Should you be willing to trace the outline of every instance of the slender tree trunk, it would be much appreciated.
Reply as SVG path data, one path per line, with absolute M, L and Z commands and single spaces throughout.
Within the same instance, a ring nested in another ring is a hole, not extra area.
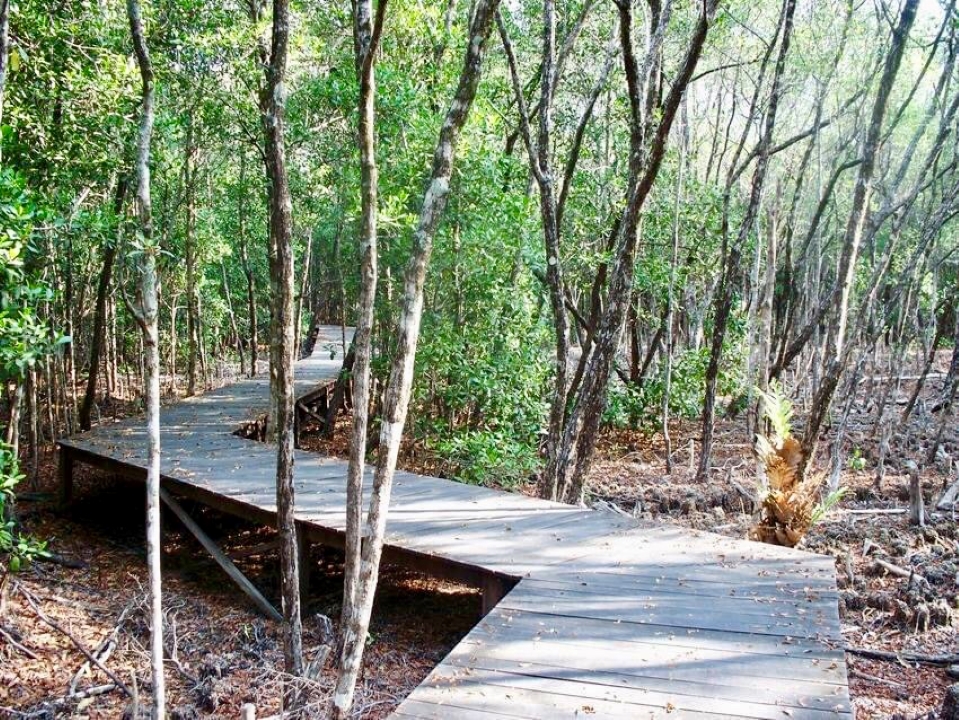
M 715 416 L 715 404 L 718 377 L 728 323 L 732 313 L 735 289 L 738 284 L 741 272 L 741 256 L 749 234 L 753 230 L 765 181 L 777 116 L 778 105 L 782 95 L 782 81 L 791 41 L 796 0 L 785 0 L 782 15 L 782 36 L 772 81 L 769 104 L 766 114 L 762 136 L 755 153 L 757 158 L 753 176 L 748 204 L 736 238 L 724 254 L 725 262 L 716 298 L 713 333 L 709 363 L 706 374 L 706 388 L 702 421 L 702 440 L 697 477 L 701 481 L 707 480 L 710 464 Z M 724 224 L 728 226 L 727 211 L 724 207 Z M 728 199 L 730 187 L 728 183 L 726 193 Z M 729 175 L 731 181 L 736 170 Z
M 9 28 L 10 0 L 0 0 L 0 126 L 2 126 L 3 118 L 3 111 L 6 81 L 8 72 L 9 58 Z M 2 160 L 2 138 L 0 138 L 0 160 Z
M 163 663 L 163 622 L 161 594 L 160 479 L 160 396 L 159 379 L 157 247 L 154 243 L 150 181 L 150 158 L 154 116 L 154 75 L 145 39 L 139 0 L 127 0 L 127 9 L 134 46 L 142 81 L 142 97 L 135 172 L 137 184 L 136 196 L 138 217 L 143 243 L 143 251 L 140 256 L 140 308 L 136 311 L 143 337 L 145 375 L 144 380 L 144 395 L 147 414 L 148 455 L 147 466 L 147 542 L 149 573 L 149 596 L 151 627 L 150 653 L 152 672 L 152 713 L 154 720 L 165 718 L 165 687 Z
M 779 235 L 778 203 L 770 212 L 765 263 L 765 275 L 762 288 L 759 309 L 759 339 L 756 357 L 755 377 L 758 385 L 762 390 L 767 390 L 769 383 L 769 363 L 773 341 L 774 307 L 774 302 L 776 290 L 776 277 Z
M 838 285 L 831 298 L 832 319 L 827 333 L 825 359 L 821 382 L 814 398 L 803 436 L 803 457 L 800 467 L 800 474 L 804 474 L 806 469 L 813 460 L 819 443 L 819 434 L 848 357 L 844 350 L 849 301 L 863 229 L 867 213 L 872 181 L 883 130 L 883 122 L 904 52 L 907 39 L 916 14 L 918 0 L 905 0 L 884 65 L 883 73 L 872 111 L 846 229 L 838 269 Z
M 936 326 L 923 368 L 905 408 L 898 423 L 901 428 L 907 423 L 914 409 L 922 389 L 935 361 L 937 348 L 942 336 L 942 325 L 936 322 Z
M 313 258 L 313 247 L 314 241 L 312 231 L 307 236 L 306 247 L 301 268 L 301 280 L 296 299 L 296 308 L 294 325 L 296 354 L 298 358 L 302 356 L 302 321 L 303 309 L 307 301 L 310 290 L 310 279 L 313 274 L 312 270 Z
M 249 377 L 254 378 L 257 373 L 258 343 L 258 334 L 256 288 L 255 278 L 249 252 L 245 221 L 245 180 L 246 158 L 245 152 L 240 155 L 240 175 L 238 193 L 238 240 L 240 259 L 246 283 L 247 308 L 249 327 Z
M 245 355 L 243 350 L 242 341 L 237 322 L 228 278 L 225 265 L 221 259 L 220 265 L 224 294 L 226 300 L 232 338 L 232 343 L 237 350 L 240 366 L 240 376 L 245 375 Z
M 470 111 L 479 81 L 485 48 L 500 0 L 477 0 L 469 33 L 469 40 L 458 87 L 442 127 L 434 154 L 433 165 L 413 239 L 413 250 L 404 276 L 404 289 L 397 348 L 384 398 L 379 448 L 367 523 L 368 533 L 361 551 L 361 564 L 352 613 L 346 620 L 334 701 L 334 711 L 337 718 L 345 718 L 350 711 L 362 660 L 376 588 L 394 473 L 409 402 L 423 305 L 423 288 L 433 241 L 447 201 L 457 140 Z
M 15 458 L 19 456 L 20 418 L 23 401 L 24 391 L 24 382 L 21 381 L 16 384 L 10 404 L 10 415 L 5 437 L 5 444 L 10 447 L 11 452 Z
M 93 331 L 91 342 L 88 380 L 79 413 L 79 422 L 81 430 L 89 430 L 91 426 L 91 414 L 96 398 L 100 360 L 107 333 L 107 316 L 110 287 L 117 250 L 120 240 L 119 234 L 120 220 L 128 184 L 127 178 L 121 175 L 117 184 L 114 200 L 114 214 L 118 224 L 118 233 L 113 242 L 106 244 L 103 250 L 103 259 L 97 289 Z
M 553 98 L 556 76 L 556 21 L 554 0 L 543 0 L 542 62 L 540 69 L 541 89 L 538 107 L 539 119 L 537 136 L 534 140 L 524 94 L 518 74 L 517 65 L 504 21 L 498 13 L 496 19 L 501 39 L 508 58 L 513 89 L 520 116 L 520 131 L 528 154 L 531 169 L 539 190 L 541 220 L 547 263 L 545 276 L 553 315 L 555 348 L 554 353 L 554 384 L 545 444 L 548 458 L 556 457 L 564 421 L 568 388 L 569 325 L 560 246 L 559 212 L 554 183 L 551 158 Z M 557 488 L 555 466 L 548 464 L 540 478 L 540 494 L 555 499 Z
M 672 358 L 674 350 L 674 296 L 682 225 L 681 220 L 681 212 L 683 199 L 684 179 L 687 161 L 688 132 L 687 102 L 684 96 L 681 121 L 682 139 L 679 150 L 679 161 L 674 198 L 672 234 L 672 247 L 667 295 L 664 347 L 664 366 L 661 428 L 664 442 L 665 468 L 667 475 L 672 473 L 672 445 L 669 427 L 670 412 L 669 408 L 672 374 Z
M 959 312 L 957 312 L 953 337 L 954 346 L 950 364 L 944 384 L 940 409 L 941 415 L 936 434 L 927 454 L 926 463 L 932 465 L 935 461 L 945 428 L 950 420 L 952 406 L 959 388 Z
M 360 269 L 360 286 L 352 353 L 353 416 L 347 480 L 345 571 L 341 624 L 347 633 L 350 621 L 357 611 L 358 591 L 362 562 L 361 557 L 363 486 L 369 421 L 372 339 L 377 283 L 377 219 L 378 173 L 375 151 L 375 101 L 376 97 L 375 62 L 388 0 L 378 0 L 375 19 L 372 0 L 358 0 L 354 5 L 354 36 L 355 66 L 360 87 L 357 141 L 360 152 L 361 178 L 361 217 L 359 243 Z M 336 703 L 338 711 L 346 690 L 338 686 Z M 328 417 L 327 431 L 332 434 L 335 417 Z
M 30 458 L 31 462 L 30 471 L 31 482 L 35 488 L 39 473 L 39 457 L 41 440 L 39 412 L 38 405 L 37 369 L 35 365 L 27 370 L 26 377 L 28 420 L 28 438 L 30 449 Z
M 178 395 L 177 362 L 177 345 L 178 341 L 177 324 L 177 319 L 179 311 L 178 303 L 179 295 L 175 293 L 171 296 L 170 307 L 170 324 L 171 322 L 169 337 L 170 342 L 168 371 L 169 373 L 169 392 L 175 399 Z
M 633 279 L 640 211 L 649 195 L 665 156 L 669 134 L 681 102 L 703 49 L 708 31 L 718 3 L 711 0 L 702 9 L 692 33 L 686 53 L 669 93 L 658 113 L 660 120 L 652 133 L 639 116 L 640 99 L 645 95 L 632 45 L 632 22 L 631 7 L 625 3 L 619 6 L 621 39 L 631 104 L 634 108 L 631 121 L 631 142 L 635 161 L 631 163 L 625 208 L 619 222 L 605 306 L 595 333 L 596 337 L 581 388 L 575 398 L 556 463 L 563 474 L 560 485 L 566 501 L 581 502 L 585 488 L 585 478 L 590 466 L 607 394 L 607 387 L 621 340 L 627 300 Z M 660 54 L 669 16 L 667 3 L 662 13 L 646 58 Z M 656 64 L 648 60 L 644 65 L 648 67 Z M 575 459 L 575 466 L 570 469 L 570 462 Z
M 276 491 L 277 509 L 277 528 L 280 540 L 281 595 L 284 620 L 283 639 L 285 671 L 296 678 L 303 674 L 299 575 L 294 500 L 294 377 L 295 335 L 293 326 L 295 293 L 291 206 L 287 174 L 284 130 L 285 124 L 285 81 L 289 36 L 289 0 L 274 0 L 270 59 L 266 69 L 266 82 L 261 95 L 262 124 L 264 129 L 266 162 L 269 183 L 272 305 L 273 311 L 270 362 L 270 372 L 274 425 L 272 431 L 277 447 Z M 284 707 L 295 704 L 295 694 L 291 686 L 284 689 Z
M 197 290 L 196 203 L 196 146 L 194 136 L 194 119 L 192 109 L 188 116 L 184 153 L 183 169 L 186 215 L 184 244 L 186 287 L 187 332 L 187 397 L 195 396 L 197 387 L 197 368 L 199 353 L 199 339 Z

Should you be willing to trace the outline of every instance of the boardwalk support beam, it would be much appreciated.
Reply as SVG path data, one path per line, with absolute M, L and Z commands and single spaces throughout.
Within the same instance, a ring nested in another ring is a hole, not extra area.
M 59 448 L 58 463 L 59 485 L 59 500 L 61 508 L 65 508 L 71 503 L 73 495 L 73 469 L 74 459 L 71 450 L 61 445 Z
M 483 576 L 481 589 L 482 595 L 482 603 L 481 614 L 484 618 L 496 606 L 515 584 L 515 579 L 511 582 L 505 578 L 498 575 L 490 574 Z
M 283 622 L 283 617 L 252 583 L 220 549 L 214 542 L 196 523 L 176 500 L 165 489 L 161 488 L 160 493 L 161 499 L 174 513 L 234 582 L 251 598 L 256 605 L 265 615 L 278 622 Z

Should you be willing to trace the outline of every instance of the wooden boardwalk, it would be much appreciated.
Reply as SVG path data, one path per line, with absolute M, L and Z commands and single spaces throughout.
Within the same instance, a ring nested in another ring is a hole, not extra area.
M 827 557 L 674 528 L 641 526 L 629 518 L 398 471 L 392 497 L 384 558 L 483 588 L 485 616 L 398 708 L 394 717 L 478 720 L 497 718 L 701 718 L 814 719 L 852 716 L 840 631 L 833 561 Z M 162 410 L 163 486 L 167 491 L 255 521 L 274 522 L 274 448 L 232 434 L 239 426 L 268 411 L 268 380 L 243 381 Z M 345 462 L 297 451 L 295 468 L 297 520 L 302 535 L 311 541 L 341 546 L 345 520 Z M 110 424 L 61 442 L 61 476 L 69 496 L 74 461 L 98 464 L 137 479 L 144 478 L 145 448 L 142 420 Z M 297 392 L 301 398 L 337 376 L 342 356 L 339 328 L 325 328 L 313 357 L 297 364 Z

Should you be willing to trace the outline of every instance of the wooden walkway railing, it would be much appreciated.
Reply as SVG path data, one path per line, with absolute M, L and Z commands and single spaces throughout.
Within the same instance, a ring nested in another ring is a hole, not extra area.
M 669 527 L 644 527 L 629 518 L 398 471 L 391 503 L 384 559 L 483 588 L 484 618 L 396 710 L 395 717 L 483 720 L 494 718 L 695 718 L 820 719 L 852 716 L 840 630 L 833 560 L 827 557 Z M 274 448 L 236 436 L 234 430 L 269 410 L 268 382 L 266 378 L 239 382 L 162 410 L 163 490 L 254 521 L 272 524 L 275 518 Z M 297 520 L 304 541 L 342 546 L 345 517 L 345 462 L 297 451 L 295 468 Z M 142 481 L 146 457 L 142 422 L 130 419 L 61 441 L 61 477 L 66 500 L 71 494 L 73 462 L 93 463 Z M 313 356 L 296 364 L 299 397 L 336 377 L 342 357 L 339 328 L 325 328 Z

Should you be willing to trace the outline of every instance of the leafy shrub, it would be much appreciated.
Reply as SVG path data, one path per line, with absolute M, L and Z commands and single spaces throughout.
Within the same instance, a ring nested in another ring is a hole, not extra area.
M 459 481 L 471 484 L 495 484 L 507 488 L 515 487 L 526 482 L 539 471 L 541 464 L 535 446 L 518 439 L 508 431 L 484 430 L 471 431 L 465 430 L 436 442 L 434 450 L 445 459 L 444 474 Z
M 662 401 L 665 385 L 665 368 L 661 366 L 656 374 L 648 378 L 641 388 L 629 387 L 616 380 L 610 390 L 604 422 L 619 428 L 630 427 L 651 430 L 659 427 L 661 420 Z M 692 418 L 698 417 L 702 410 L 705 388 L 705 376 L 709 356 L 707 347 L 696 350 L 690 349 L 674 358 L 671 378 L 669 400 L 669 409 L 671 417 Z
M 0 442 L 0 573 L 17 572 L 32 559 L 46 554 L 46 545 L 29 536 L 20 533 L 11 512 L 14 500 L 14 489 L 24 476 L 20 473 L 16 457 L 11 448 Z

